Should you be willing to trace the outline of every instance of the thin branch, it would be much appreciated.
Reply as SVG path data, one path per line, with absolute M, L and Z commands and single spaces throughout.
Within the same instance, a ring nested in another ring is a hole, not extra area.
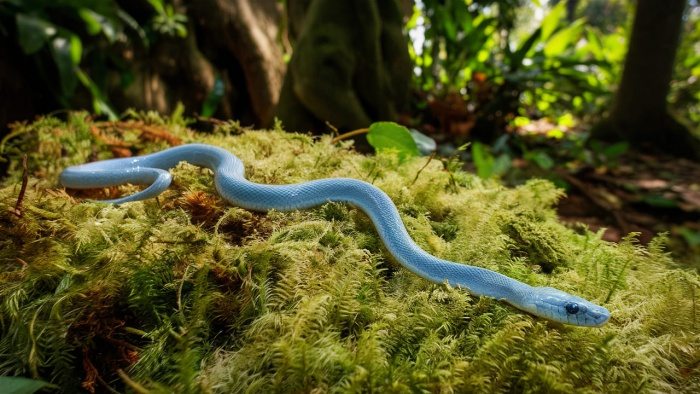
M 411 184 L 411 186 L 413 186 L 417 180 L 422 171 L 424 170 L 435 157 L 436 156 L 436 152 L 432 152 L 432 153 L 425 164 L 417 171 L 416 175 Z
M 22 212 L 21 208 L 23 200 L 24 199 L 28 182 L 28 171 L 27 158 L 27 154 L 24 154 L 22 160 L 23 173 L 22 178 L 22 182 L 20 190 L 16 204 L 14 210 L 15 215 L 22 218 Z
M 369 129 L 367 128 L 363 128 L 355 130 L 354 130 L 337 136 L 331 140 L 331 143 L 334 144 L 342 140 L 353 137 L 359 135 L 368 133 Z

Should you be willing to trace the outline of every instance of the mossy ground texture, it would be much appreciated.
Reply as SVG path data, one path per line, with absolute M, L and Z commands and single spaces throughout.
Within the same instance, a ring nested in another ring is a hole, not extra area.
M 166 120 L 148 113 L 120 128 L 94 122 L 84 114 L 71 114 L 66 121 L 49 118 L 18 126 L 2 149 L 11 166 L 0 187 L 0 375 L 34 377 L 57 383 L 64 391 L 123 392 L 565 392 L 700 392 L 699 274 L 677 266 L 664 251 L 662 236 L 643 248 L 632 237 L 617 246 L 582 228 L 568 228 L 558 222 L 552 207 L 562 193 L 546 181 L 531 181 L 517 188 L 507 188 L 455 169 L 446 170 L 443 162 L 422 157 L 402 164 L 393 154 L 370 157 L 354 153 L 347 143 L 332 146 L 330 139 L 273 131 L 247 131 L 225 123 L 206 134 L 194 134 L 178 116 Z M 221 201 L 213 187 L 211 171 L 184 164 L 173 170 L 174 184 L 156 199 L 114 206 L 86 199 L 133 192 L 133 185 L 86 193 L 62 190 L 57 181 L 60 171 L 69 165 L 113 157 L 115 152 L 143 154 L 162 149 L 177 141 L 210 143 L 228 149 L 244 161 L 248 178 L 259 183 L 282 184 L 327 177 L 349 176 L 372 182 L 392 196 L 413 238 L 427 251 L 442 258 L 485 267 L 537 286 L 547 285 L 577 294 L 604 305 L 613 313 L 609 324 L 597 329 L 564 326 L 536 318 L 495 300 L 470 296 L 467 291 L 427 282 L 399 266 L 385 251 L 370 222 L 358 209 L 334 202 L 306 211 L 253 213 Z M 18 213 L 14 209 L 22 187 L 22 154 L 27 154 L 28 185 Z

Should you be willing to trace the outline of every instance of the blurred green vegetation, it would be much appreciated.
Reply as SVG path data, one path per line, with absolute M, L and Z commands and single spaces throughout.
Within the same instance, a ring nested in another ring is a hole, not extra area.
M 40 77 L 59 103 L 66 108 L 76 108 L 76 91 L 80 85 L 90 96 L 94 112 L 116 118 L 117 114 L 110 104 L 106 92 L 108 70 L 113 71 L 120 77 L 120 84 L 124 87 L 132 83 L 134 78 L 131 66 L 116 54 L 126 51 L 134 51 L 133 56 L 143 55 L 153 43 L 163 36 L 176 37 L 186 37 L 186 15 L 176 12 L 171 1 L 163 0 L 145 0 L 143 5 L 147 8 L 146 17 L 136 17 L 125 11 L 116 0 L 2 0 L 0 4 L 0 32 L 16 41 L 24 54 L 32 58 Z
M 413 43 L 409 51 L 415 64 L 415 86 L 426 95 L 439 98 L 451 93 L 459 93 L 476 119 L 493 119 L 496 127 L 520 128 L 532 119 L 547 118 L 557 126 L 564 122 L 568 129 L 582 121 L 589 123 L 605 115 L 611 104 L 612 95 L 621 76 L 634 9 L 632 2 L 625 1 L 591 0 L 578 1 L 575 13 L 567 14 L 568 1 L 466 0 L 419 0 L 407 25 Z M 696 125 L 700 124 L 700 11 L 696 1 L 691 3 L 687 11 L 684 34 L 678 55 L 671 104 L 676 115 Z M 561 130 L 554 130 L 551 137 L 561 137 Z
M 411 41 L 409 51 L 414 63 L 415 108 L 424 110 L 427 98 L 458 94 L 466 103 L 472 116 L 500 130 L 521 127 L 530 119 L 546 118 L 558 125 L 563 121 L 568 128 L 600 118 L 610 106 L 613 91 L 620 78 L 634 6 L 632 2 L 623 0 L 579 0 L 574 14 L 566 11 L 570 1 L 474 0 L 418 0 L 406 25 Z M 117 74 L 121 86 L 125 88 L 135 81 L 135 69 L 125 58 L 145 56 L 154 43 L 163 38 L 185 38 L 189 21 L 184 7 L 177 8 L 172 0 L 144 0 L 133 3 L 128 13 L 117 0 L 1 0 L 0 5 L 0 33 L 15 42 L 35 63 L 39 76 L 64 108 L 79 108 L 84 100 L 75 99 L 82 94 L 89 98 L 96 113 L 116 118 L 120 110 L 112 106 L 106 93 L 109 77 Z M 688 8 L 670 100 L 673 112 L 693 126 L 700 123 L 700 8 L 694 0 Z M 199 108 L 189 108 L 209 115 L 215 114 L 223 87 L 218 86 Z M 561 136 L 556 129 L 551 136 Z

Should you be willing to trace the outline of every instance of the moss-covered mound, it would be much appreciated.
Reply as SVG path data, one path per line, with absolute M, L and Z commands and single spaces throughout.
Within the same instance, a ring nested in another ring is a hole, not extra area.
M 220 124 L 209 134 L 193 134 L 180 119 L 164 120 L 152 115 L 121 123 L 95 123 L 83 114 L 74 114 L 65 122 L 47 118 L 30 125 L 18 125 L 4 149 L 11 168 L 0 188 L 0 375 L 35 377 L 56 383 L 66 391 L 211 392 L 644 392 L 700 391 L 699 276 L 676 266 L 663 250 L 661 237 L 644 249 L 631 239 L 617 246 L 584 229 L 569 229 L 558 222 L 551 206 L 562 193 L 545 181 L 532 181 L 513 190 L 443 166 L 441 161 L 422 158 L 401 165 L 394 156 L 366 157 L 322 139 L 276 131 L 243 131 L 234 124 Z M 260 183 L 288 183 L 325 177 L 348 176 L 370 181 L 387 192 L 396 203 L 411 234 L 424 249 L 440 257 L 492 269 L 534 285 L 550 285 L 605 305 L 613 315 L 608 325 L 595 329 L 565 326 L 538 319 L 495 300 L 473 297 L 466 291 L 429 283 L 397 265 L 384 250 L 369 220 L 353 207 L 333 203 L 301 212 L 256 214 L 227 204 L 215 192 L 210 171 L 182 163 L 174 172 L 174 185 L 157 199 L 114 206 L 87 200 L 135 191 L 131 185 L 83 194 L 64 190 L 56 183 L 59 172 L 68 165 L 120 155 L 148 153 L 181 141 L 210 143 L 231 150 L 246 163 L 247 177 Z M 15 210 L 24 172 L 21 158 L 26 152 L 28 184 L 19 209 Z

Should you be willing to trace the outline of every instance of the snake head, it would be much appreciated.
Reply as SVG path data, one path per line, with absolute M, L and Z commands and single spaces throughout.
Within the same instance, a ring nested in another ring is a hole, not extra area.
M 582 326 L 595 327 L 601 326 L 607 322 L 610 316 L 609 310 L 584 299 L 554 288 L 548 287 L 536 287 L 529 298 L 526 303 L 526 310 L 538 316 L 566 324 Z

